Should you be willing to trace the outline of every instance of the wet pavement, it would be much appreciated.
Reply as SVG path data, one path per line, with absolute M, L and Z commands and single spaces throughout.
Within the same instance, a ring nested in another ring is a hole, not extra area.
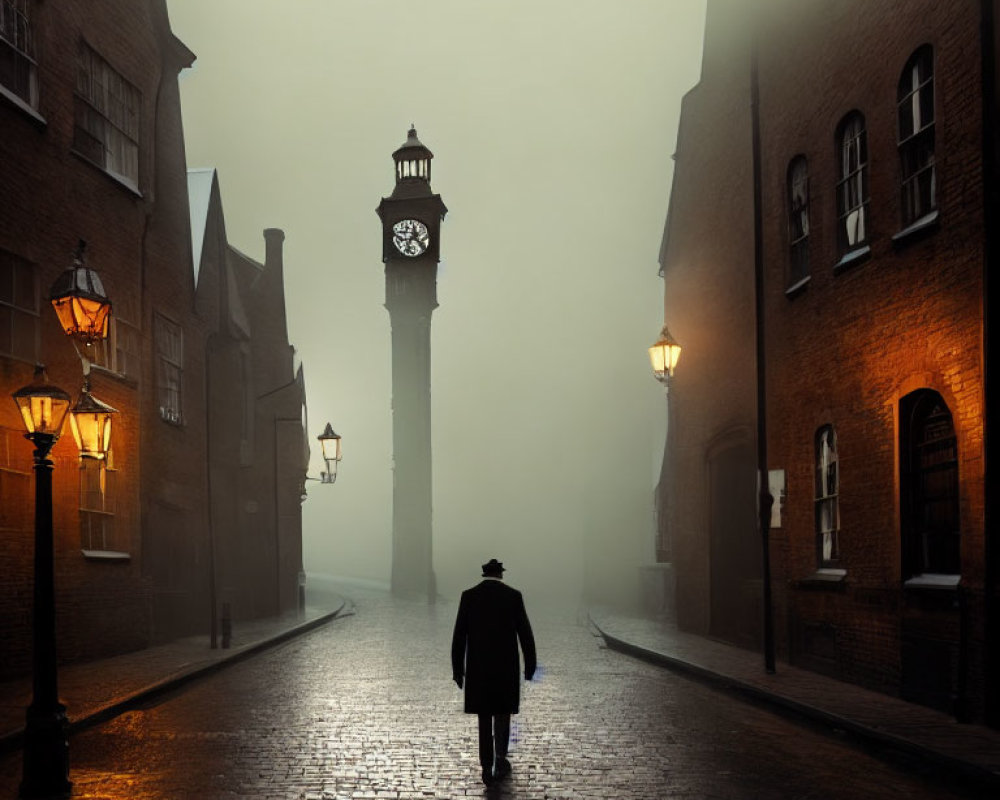
M 456 605 L 405 602 L 372 592 L 354 594 L 357 613 L 328 623 L 209 675 L 152 696 L 144 704 L 71 736 L 70 747 L 74 797 L 167 800 L 237 798 L 337 799 L 499 797 L 578 800 L 616 798 L 933 798 L 988 797 L 951 784 L 921 765 L 876 757 L 845 736 L 774 713 L 770 708 L 608 649 L 586 617 L 544 616 L 526 599 L 538 645 L 541 678 L 523 688 L 522 713 L 514 718 L 513 776 L 488 792 L 479 781 L 475 718 L 462 713 L 462 696 L 450 679 L 449 646 Z M 8 751 L 0 760 L 0 796 L 15 796 L 21 755 Z

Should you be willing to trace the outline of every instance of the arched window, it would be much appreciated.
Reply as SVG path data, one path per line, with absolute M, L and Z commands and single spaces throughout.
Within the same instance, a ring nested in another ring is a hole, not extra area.
M 815 438 L 815 521 L 817 545 L 817 559 L 820 567 L 830 566 L 839 560 L 839 473 L 836 434 L 833 425 L 825 425 L 817 430 Z
M 841 252 L 845 254 L 862 247 L 868 240 L 868 225 L 867 214 L 869 197 L 867 140 L 864 118 L 859 112 L 853 112 L 844 119 L 838 130 L 839 168 L 839 179 L 837 189 L 838 235 Z
M 809 256 L 808 252 L 809 222 L 809 200 L 808 167 L 805 156 L 800 155 L 793 159 L 789 165 L 787 177 L 788 212 L 790 260 L 788 286 L 793 288 L 809 276 Z
M 898 144 L 901 168 L 901 207 L 903 228 L 908 227 L 936 209 L 933 50 L 928 44 L 914 52 L 903 70 L 898 87 Z
M 923 388 L 903 398 L 900 405 L 900 447 L 903 574 L 905 578 L 925 574 L 960 575 L 960 530 L 957 443 L 952 416 L 942 397 L 934 391 Z

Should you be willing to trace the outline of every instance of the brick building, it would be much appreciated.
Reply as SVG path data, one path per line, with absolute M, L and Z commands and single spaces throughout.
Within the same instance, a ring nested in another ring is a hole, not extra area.
M 98 272 L 114 307 L 109 340 L 87 349 L 92 393 L 116 409 L 110 456 L 104 463 L 80 458 L 72 437 L 64 434 L 52 451 L 57 634 L 61 661 L 84 660 L 140 647 L 184 633 L 210 629 L 213 567 L 210 505 L 209 342 L 222 325 L 218 301 L 207 296 L 223 289 L 196 286 L 177 75 L 195 56 L 171 33 L 164 0 L 79 0 L 56 4 L 30 0 L 0 0 L 0 251 L 0 395 L 29 383 L 35 362 L 46 363 L 50 380 L 76 397 L 82 383 L 82 362 L 48 303 L 49 286 L 72 262 L 77 242 L 85 239 L 87 263 Z M 25 672 L 30 662 L 33 502 L 32 455 L 13 401 L 0 402 L 0 642 L 0 677 Z M 273 550 L 270 585 L 295 583 L 301 566 L 298 539 L 283 548 L 299 561 L 282 573 Z M 261 342 L 256 361 L 291 363 L 291 349 L 273 337 Z M 290 485 L 269 493 L 294 518 L 302 488 Z M 280 604 L 255 610 L 263 614 L 295 604 L 287 590 Z M 299 443 L 288 458 L 305 474 Z M 299 399 L 295 416 L 302 419 L 301 378 L 292 393 Z M 281 288 L 279 281 L 270 280 L 264 294 Z M 283 322 L 283 292 L 264 303 L 280 302 Z M 272 465 L 285 456 L 261 455 Z M 301 529 L 286 523 L 292 539 Z
M 843 0 L 818 5 L 766 0 L 755 4 L 708 0 L 702 81 L 684 98 L 670 208 L 661 256 L 667 323 L 685 351 L 670 390 L 674 422 L 661 485 L 677 575 L 678 620 L 683 628 L 759 647 L 762 591 L 760 545 L 756 522 L 756 395 L 751 35 L 757 39 L 762 268 L 768 470 L 779 496 L 771 536 L 772 607 L 778 653 L 792 663 L 971 718 L 982 718 L 995 689 L 988 680 L 995 619 L 986 612 L 995 592 L 995 555 L 988 555 L 985 491 L 986 265 L 991 246 L 989 188 L 995 180 L 995 133 L 986 110 L 997 106 L 993 59 L 996 25 L 990 4 Z
M 283 231 L 266 229 L 264 264 L 251 259 L 228 243 L 218 177 L 215 169 L 197 169 L 188 172 L 198 309 L 202 317 L 216 319 L 206 350 L 206 385 L 211 431 L 208 456 L 211 502 L 211 567 L 218 613 L 226 604 L 234 621 L 283 612 L 298 606 L 299 574 L 302 570 L 301 509 L 309 452 L 306 436 L 304 376 L 288 341 L 283 280 Z

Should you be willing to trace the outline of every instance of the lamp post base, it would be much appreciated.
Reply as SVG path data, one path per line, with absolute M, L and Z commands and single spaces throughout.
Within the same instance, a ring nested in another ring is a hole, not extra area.
M 64 706 L 57 704 L 54 708 L 38 709 L 29 705 L 26 715 L 23 770 L 19 796 L 23 800 L 31 798 L 70 798 L 72 785 L 69 779 L 69 754 L 67 732 L 67 719 Z

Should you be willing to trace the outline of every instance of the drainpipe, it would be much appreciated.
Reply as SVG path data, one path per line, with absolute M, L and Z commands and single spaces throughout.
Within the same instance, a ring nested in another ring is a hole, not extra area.
M 990 469 L 996 462 L 996 437 L 992 435 L 989 416 L 985 411 L 989 398 L 995 394 L 992 387 L 993 375 L 989 370 L 989 356 L 994 329 L 990 323 L 990 274 L 1000 263 L 1000 236 L 995 225 L 1000 218 L 1000 158 L 997 125 L 998 82 L 996 57 L 998 32 L 993 0 L 981 0 L 982 121 L 984 240 L 983 275 L 983 340 L 982 363 L 983 386 L 984 518 L 984 587 L 985 647 L 984 659 L 985 717 L 987 724 L 1000 728 L 1000 688 L 996 679 L 1000 666 L 1000 603 L 997 584 L 1000 577 L 1000 543 L 995 540 L 995 500 L 998 490 L 995 469 Z
M 758 59 L 758 44 L 756 34 L 751 34 L 751 111 L 752 133 L 753 189 L 756 352 L 758 504 L 762 565 L 763 646 L 766 673 L 775 673 L 775 652 L 772 601 L 769 540 L 773 499 L 769 491 L 767 452 L 766 399 L 766 359 L 764 305 L 764 274 L 762 228 L 762 196 Z

